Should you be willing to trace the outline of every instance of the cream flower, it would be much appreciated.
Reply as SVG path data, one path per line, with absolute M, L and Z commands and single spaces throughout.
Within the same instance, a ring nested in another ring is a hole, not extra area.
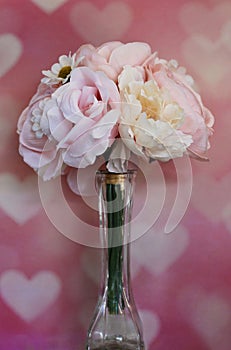
M 43 70 L 42 72 L 44 76 L 46 77 L 41 79 L 41 82 L 46 84 L 51 85 L 62 83 L 63 84 L 68 81 L 69 77 L 70 79 L 70 74 L 73 69 L 78 66 L 78 65 L 82 59 L 81 56 L 77 61 L 76 58 L 76 53 L 72 55 L 69 52 L 69 56 L 63 55 L 59 57 L 59 63 L 56 63 L 52 65 L 51 70 Z
M 183 156 L 186 151 L 188 146 L 192 143 L 192 137 L 183 133 L 179 129 L 184 122 L 184 110 L 174 101 L 170 97 L 167 90 L 160 89 L 154 80 L 144 81 L 140 72 L 135 68 L 128 66 L 124 68 L 119 78 L 119 88 L 121 92 L 121 96 L 124 103 L 122 103 L 122 115 L 119 128 L 120 135 L 127 147 L 137 155 L 142 156 L 148 160 L 155 159 L 163 161 L 167 161 L 174 158 Z

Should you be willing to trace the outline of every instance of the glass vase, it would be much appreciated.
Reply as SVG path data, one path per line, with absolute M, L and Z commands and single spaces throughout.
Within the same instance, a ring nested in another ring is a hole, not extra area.
M 125 173 L 110 173 L 105 171 L 96 173 L 96 183 L 98 191 L 99 201 L 99 218 L 100 234 L 103 246 L 102 253 L 102 267 L 100 293 L 97 307 L 88 331 L 86 347 L 87 350 L 107 350 L 112 349 L 117 350 L 121 349 L 128 350 L 144 350 L 144 345 L 142 333 L 142 325 L 137 311 L 132 292 L 130 273 L 130 224 L 136 171 L 129 171 Z

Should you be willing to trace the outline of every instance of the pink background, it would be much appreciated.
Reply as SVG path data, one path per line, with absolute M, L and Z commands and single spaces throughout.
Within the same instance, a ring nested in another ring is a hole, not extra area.
M 97 45 L 107 40 L 136 41 L 146 41 L 166 59 L 176 58 L 193 75 L 203 96 L 204 103 L 210 107 L 216 117 L 215 132 L 209 153 L 210 163 L 192 161 L 193 175 L 193 193 L 185 216 L 173 233 L 167 235 L 162 232 L 161 225 L 156 225 L 132 246 L 133 289 L 137 305 L 144 323 L 147 350 L 231 350 L 231 198 L 230 194 L 231 174 L 230 150 L 231 130 L 230 106 L 231 74 L 231 3 L 220 0 L 187 1 L 183 0 L 125 0 L 121 1 L 101 0 L 87 1 L 65 0 L 0 0 L 0 9 L 0 169 L 0 350 L 57 349 L 64 350 L 83 349 L 86 331 L 96 302 L 99 270 L 99 251 L 71 241 L 56 230 L 45 213 L 40 201 L 36 175 L 23 162 L 17 151 L 18 139 L 16 132 L 17 118 L 34 92 L 41 77 L 41 70 L 49 68 L 59 55 L 74 51 L 83 43 L 90 42 Z M 87 223 L 97 225 L 97 212 L 90 210 L 86 204 L 66 189 L 67 198 L 79 217 Z M 162 223 L 168 216 L 167 210 L 162 216 Z M 141 195 L 138 187 L 136 203 Z M 171 166 L 165 168 L 171 173 Z

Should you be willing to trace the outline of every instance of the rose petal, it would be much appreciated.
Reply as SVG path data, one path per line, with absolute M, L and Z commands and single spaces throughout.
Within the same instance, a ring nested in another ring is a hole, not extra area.
M 137 65 L 142 65 L 142 64 L 145 60 L 151 53 L 151 49 L 149 45 L 145 43 L 139 42 L 132 42 L 134 43 L 129 43 L 118 47 L 114 50 L 113 51 L 109 60 L 109 64 L 113 66 L 118 72 L 118 74 L 121 70 L 123 66 L 128 65 L 132 65 L 130 66 Z

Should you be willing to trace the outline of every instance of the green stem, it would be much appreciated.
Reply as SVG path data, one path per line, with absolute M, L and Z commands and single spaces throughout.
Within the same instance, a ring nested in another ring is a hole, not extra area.
M 123 191 L 120 184 L 107 184 L 106 195 L 107 202 L 109 210 L 107 214 L 108 226 L 108 292 L 107 303 L 108 309 L 110 314 L 118 314 L 120 309 L 124 307 L 123 299 L 122 295 L 123 281 L 123 234 L 124 214 Z

